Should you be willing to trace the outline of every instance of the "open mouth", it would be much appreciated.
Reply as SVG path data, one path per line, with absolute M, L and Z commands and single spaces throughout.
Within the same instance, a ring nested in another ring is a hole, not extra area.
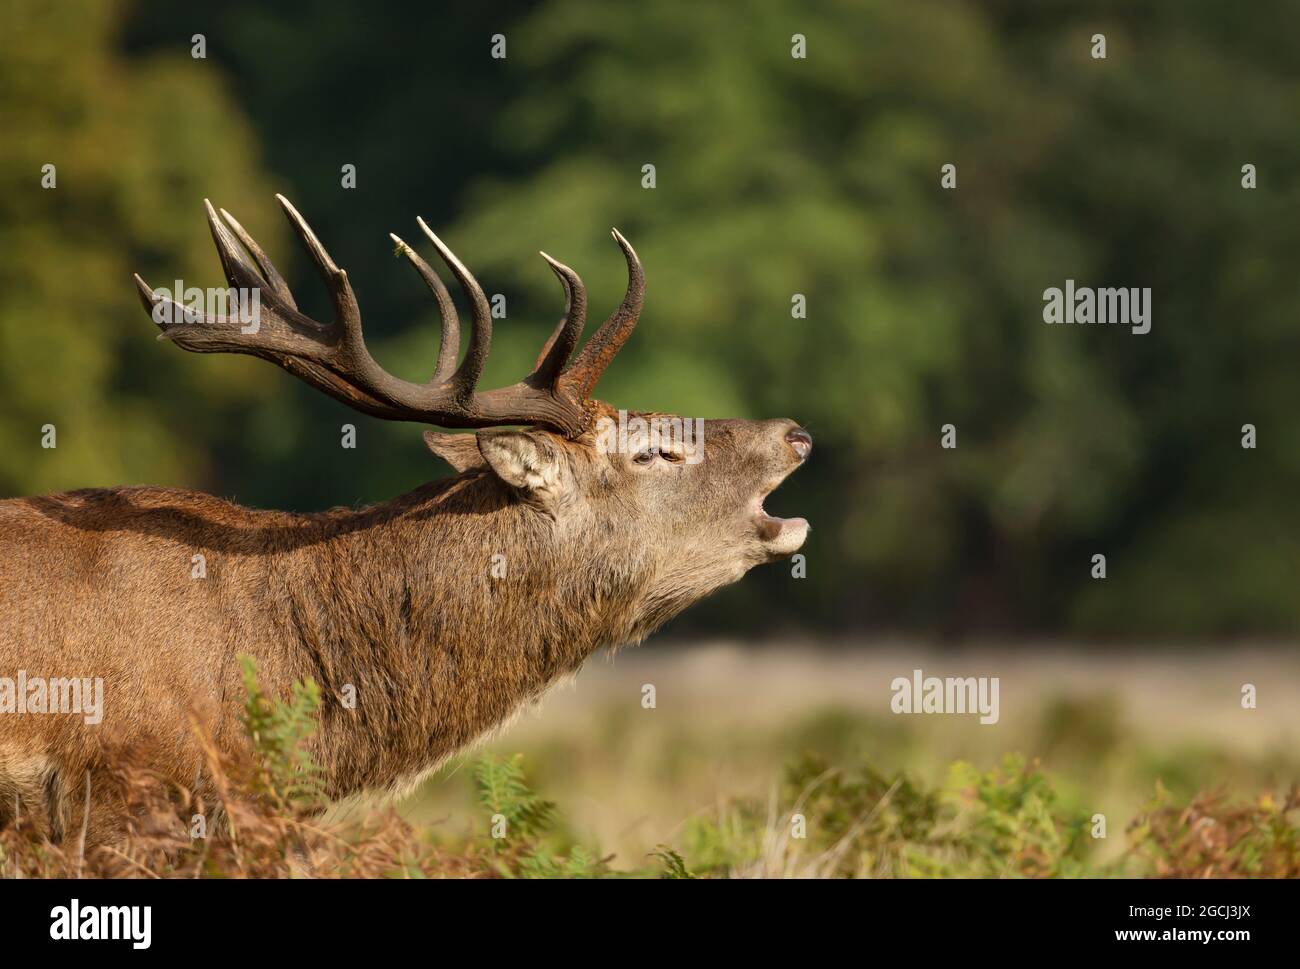
M 781 555 L 791 554 L 802 546 L 810 527 L 806 519 L 801 517 L 791 518 L 784 518 L 772 515 L 764 509 L 764 501 L 768 495 L 778 487 L 780 482 L 762 492 L 757 498 L 754 518 L 759 538 L 767 545 L 774 554 Z

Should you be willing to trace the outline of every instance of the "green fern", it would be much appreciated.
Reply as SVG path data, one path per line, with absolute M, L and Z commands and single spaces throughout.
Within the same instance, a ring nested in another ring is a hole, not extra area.
M 264 693 L 258 681 L 256 661 L 250 656 L 241 655 L 240 660 L 247 697 L 243 721 L 257 757 L 259 772 L 258 780 L 261 790 L 282 805 L 308 809 L 324 801 L 322 772 L 306 747 L 317 726 L 316 715 L 320 706 L 320 688 L 311 680 L 292 683 L 292 697 L 288 702 L 273 700 Z
M 657 845 L 651 856 L 658 858 L 663 867 L 660 879 L 694 879 L 698 876 L 691 872 L 682 856 L 668 845 Z
M 505 822 L 505 838 L 494 838 L 494 843 L 499 850 L 512 846 L 517 848 L 530 843 L 547 831 L 555 820 L 556 804 L 540 797 L 528 786 L 522 767 L 522 755 L 517 754 L 506 760 L 487 755 L 478 759 L 473 770 L 474 785 L 479 802 L 489 815 L 502 817 Z
M 575 845 L 569 852 L 568 857 L 558 857 L 543 849 L 536 850 L 520 859 L 518 866 L 519 874 L 527 878 L 593 878 L 609 876 L 609 871 L 604 861 L 595 857 L 586 849 L 580 845 Z

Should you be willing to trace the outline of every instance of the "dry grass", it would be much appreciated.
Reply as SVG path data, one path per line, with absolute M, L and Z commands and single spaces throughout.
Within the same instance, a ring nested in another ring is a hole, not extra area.
M 235 763 L 221 756 L 198 726 L 194 727 L 207 755 L 204 789 L 213 792 L 206 798 L 160 775 L 128 751 L 119 752 L 114 769 L 102 776 L 112 784 L 114 799 L 122 804 L 128 820 L 123 837 L 113 844 L 85 846 L 84 826 L 79 836 L 52 843 L 34 818 L 20 816 L 19 823 L 0 832 L 0 874 L 13 878 L 225 878 L 478 876 L 492 873 L 469 846 L 459 854 L 441 850 L 389 808 L 373 811 L 348 822 L 331 822 L 311 802 L 291 803 L 268 792 L 263 781 L 264 769 L 257 763 Z M 203 836 L 195 837 L 201 821 Z

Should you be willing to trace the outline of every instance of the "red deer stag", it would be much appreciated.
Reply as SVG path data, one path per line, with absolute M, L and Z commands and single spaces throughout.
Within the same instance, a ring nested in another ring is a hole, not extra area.
M 607 432 L 668 415 L 623 414 L 588 395 L 636 325 L 645 294 L 642 267 L 631 245 L 615 230 L 631 277 L 624 301 L 574 357 L 587 314 L 584 284 L 573 270 L 543 254 L 564 290 L 568 307 L 527 377 L 509 388 L 476 390 L 492 338 L 489 304 L 472 274 L 421 220 L 419 225 L 463 289 L 473 314 L 468 349 L 459 364 L 459 318 L 447 289 L 427 263 L 400 239 L 393 240 L 432 292 L 442 317 L 442 341 L 435 372 L 426 383 L 407 382 L 384 371 L 366 349 L 353 287 L 292 205 L 278 200 L 329 289 L 335 320 L 325 324 L 306 317 L 266 254 L 234 218 L 207 205 L 208 222 L 231 289 L 260 294 L 259 326 L 178 306 L 135 277 L 143 302 L 168 340 L 191 352 L 258 355 L 360 412 L 386 419 L 479 430 L 477 434 L 424 433 L 425 444 L 458 472 L 383 504 L 311 514 L 250 510 L 198 492 L 148 487 L 96 489 L 0 502 L 0 823 L 24 809 L 55 837 L 80 829 L 83 791 L 90 784 L 90 841 L 110 840 L 123 818 L 94 776 L 108 768 L 104 738 L 157 752 L 157 768 L 183 784 L 203 778 L 201 751 L 187 727 L 190 710 L 203 717 L 219 750 L 243 750 L 241 653 L 254 657 L 268 693 L 284 696 L 293 680 L 313 678 L 325 697 L 312 747 L 331 795 L 404 789 L 579 667 L 599 647 L 637 643 L 678 612 L 754 567 L 792 554 L 803 544 L 809 524 L 767 514 L 762 500 L 810 454 L 811 437 L 793 421 L 707 420 L 694 456 L 673 436 Z M 62 692 L 102 682 L 101 723 L 83 715 L 38 715 L 32 683 Z M 206 575 L 196 579 L 193 564 L 201 554 Z

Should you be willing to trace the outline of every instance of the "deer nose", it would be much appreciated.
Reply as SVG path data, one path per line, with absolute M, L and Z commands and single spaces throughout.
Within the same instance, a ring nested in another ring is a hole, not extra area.
M 785 434 L 785 440 L 791 447 L 801 461 L 806 460 L 812 449 L 812 439 L 810 434 L 801 427 L 794 427 Z

